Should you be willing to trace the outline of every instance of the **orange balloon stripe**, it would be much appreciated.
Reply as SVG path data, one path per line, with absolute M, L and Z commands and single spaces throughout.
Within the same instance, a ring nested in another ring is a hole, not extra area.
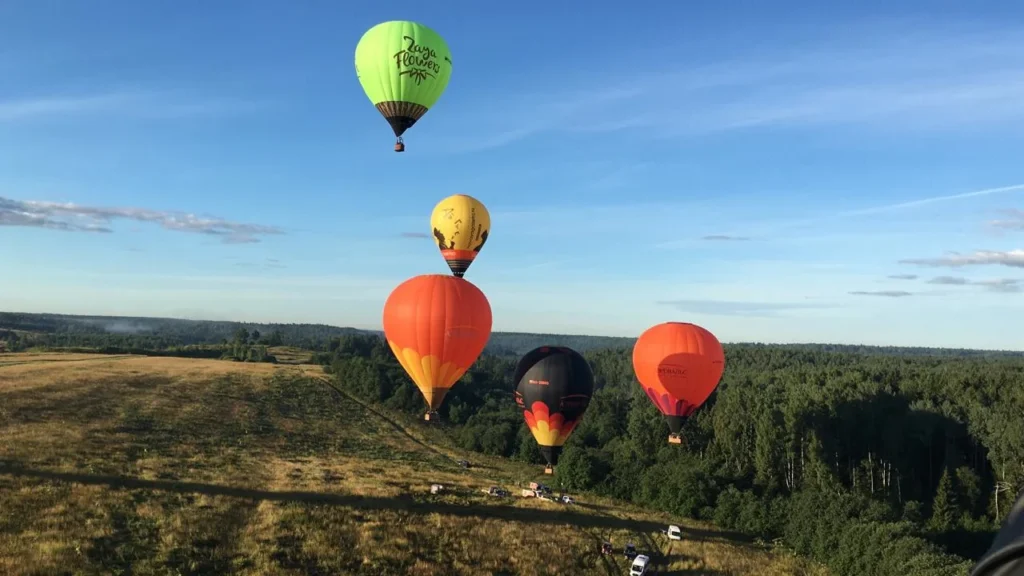
M 442 249 L 441 251 L 442 255 L 445 260 L 462 260 L 473 261 L 479 252 L 471 250 Z

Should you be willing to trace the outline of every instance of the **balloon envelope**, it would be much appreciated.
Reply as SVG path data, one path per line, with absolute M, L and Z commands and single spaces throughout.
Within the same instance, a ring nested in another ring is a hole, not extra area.
M 724 371 L 724 351 L 716 337 L 706 329 L 691 323 L 667 322 L 651 327 L 638 338 L 633 351 L 633 364 L 637 379 L 647 395 L 666 418 L 673 434 L 678 434 L 684 420 L 703 404 L 717 386 Z
M 448 84 L 452 69 L 451 54 L 447 44 L 441 36 L 427 26 L 412 21 L 389 21 L 374 26 L 362 36 L 355 50 L 355 68 L 360 83 L 369 99 L 391 126 L 395 135 L 399 137 L 422 117 L 438 100 Z
M 389 345 L 399 362 L 422 393 L 431 411 L 437 410 L 447 392 L 463 375 L 483 351 L 490 336 L 492 325 L 492 312 L 486 297 L 476 286 L 465 280 L 447 275 L 433 274 L 413 277 L 396 287 L 386 301 L 383 313 L 383 327 Z
M 479 200 L 467 195 L 455 194 L 440 201 L 433 210 L 431 217 L 432 234 L 445 260 L 455 276 L 462 277 L 484 245 L 490 233 L 490 217 L 486 208 Z
M 524 418 L 549 466 L 556 465 L 562 447 L 588 407 L 593 392 L 594 378 L 589 364 L 578 352 L 566 347 L 542 346 L 527 353 L 518 363 L 514 378 L 517 385 L 515 397 L 518 406 L 524 410 Z

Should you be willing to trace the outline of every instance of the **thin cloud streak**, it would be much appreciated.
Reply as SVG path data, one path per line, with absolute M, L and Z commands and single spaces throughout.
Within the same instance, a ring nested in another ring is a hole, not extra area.
M 420 232 L 401 232 L 399 236 L 403 238 L 418 239 L 425 239 L 430 237 L 428 234 Z
M 701 238 L 702 240 L 709 241 L 749 241 L 751 238 L 743 236 L 721 235 L 706 235 Z
M 927 283 L 941 285 L 967 285 L 971 282 L 967 279 L 962 277 L 942 276 L 941 276 L 930 279 Z
M 464 118 L 466 133 L 476 135 L 471 149 L 478 150 L 506 145 L 542 132 L 594 134 L 636 130 L 655 138 L 770 127 L 852 126 L 858 129 L 905 130 L 937 130 L 985 124 L 998 128 L 1010 121 L 1024 121 L 1024 84 L 1017 71 L 1024 52 L 1019 29 L 925 29 L 917 23 L 907 23 L 905 30 L 866 29 L 829 45 L 781 51 L 747 62 L 690 63 L 686 70 L 632 71 L 628 60 L 605 64 L 621 67 L 622 86 L 591 86 L 585 76 L 568 83 L 563 73 L 550 76 L 551 85 L 517 100 L 505 98 L 506 124 L 495 125 L 490 109 L 468 112 Z M 569 91 L 559 88 L 567 84 L 583 88 Z
M 219 218 L 203 217 L 192 214 L 172 211 L 161 211 L 138 208 L 113 208 L 82 206 L 70 203 L 59 203 L 44 201 L 23 201 L 0 197 L 0 226 L 32 227 L 73 232 L 113 233 L 111 225 L 116 219 L 157 224 L 166 230 L 216 236 L 225 244 L 259 243 L 263 236 L 285 234 L 284 230 L 277 227 L 231 221 Z
M 938 258 L 921 258 L 900 260 L 899 264 L 907 264 L 934 267 L 944 267 L 957 268 L 966 266 L 989 265 L 999 265 L 1018 268 L 1024 268 L 1024 250 L 1018 249 L 1007 251 L 994 251 L 982 250 L 969 254 L 962 254 L 954 252 Z
M 927 205 L 940 202 L 1009 193 L 1013 192 L 1024 191 L 1024 184 L 1013 185 L 979 190 L 957 194 L 937 196 L 911 201 L 892 204 L 857 210 L 842 212 L 837 216 L 856 216 L 874 214 Z
M 893 275 L 886 276 L 890 279 L 901 280 L 914 280 L 918 278 L 918 275 L 912 274 L 897 274 Z
M 937 203 L 954 201 L 972 198 L 1012 193 L 1024 191 L 1024 183 L 1006 186 L 983 189 L 960 193 L 935 196 L 914 200 L 859 209 L 823 214 L 816 216 L 782 221 L 768 222 L 761 226 L 753 226 L 749 231 L 752 236 L 763 237 L 778 233 L 788 229 L 820 224 L 826 222 L 867 215 L 871 215 L 924 206 Z M 670 248 L 682 245 L 689 245 L 689 241 L 672 241 L 655 244 L 656 248 Z M 751 236 L 742 236 L 748 238 Z
M 913 293 L 905 291 L 885 290 L 887 291 L 852 291 L 848 293 L 853 295 L 896 298 L 912 296 Z

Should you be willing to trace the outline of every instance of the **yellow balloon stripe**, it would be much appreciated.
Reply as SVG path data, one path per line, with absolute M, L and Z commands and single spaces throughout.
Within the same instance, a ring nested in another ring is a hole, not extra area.
M 551 429 L 546 421 L 538 420 L 535 427 L 531 428 L 531 431 L 539 445 L 544 446 L 563 446 L 567 439 L 567 436 L 561 436 L 559 429 Z
M 415 350 L 407 348 L 400 348 L 393 343 L 389 341 L 390 346 L 396 357 L 423 395 L 428 405 L 434 410 L 439 406 L 445 394 L 464 374 L 469 369 L 456 366 L 450 362 L 442 363 L 440 359 L 432 355 L 422 357 Z

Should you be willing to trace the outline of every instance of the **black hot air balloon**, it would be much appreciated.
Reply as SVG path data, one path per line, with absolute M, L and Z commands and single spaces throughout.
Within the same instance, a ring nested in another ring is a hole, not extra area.
M 518 363 L 514 378 L 517 385 L 515 397 L 518 406 L 524 410 L 524 417 L 548 464 L 544 472 L 551 474 L 564 444 L 588 407 L 593 391 L 593 373 L 588 363 L 578 352 L 566 347 L 542 346 L 527 353 Z

